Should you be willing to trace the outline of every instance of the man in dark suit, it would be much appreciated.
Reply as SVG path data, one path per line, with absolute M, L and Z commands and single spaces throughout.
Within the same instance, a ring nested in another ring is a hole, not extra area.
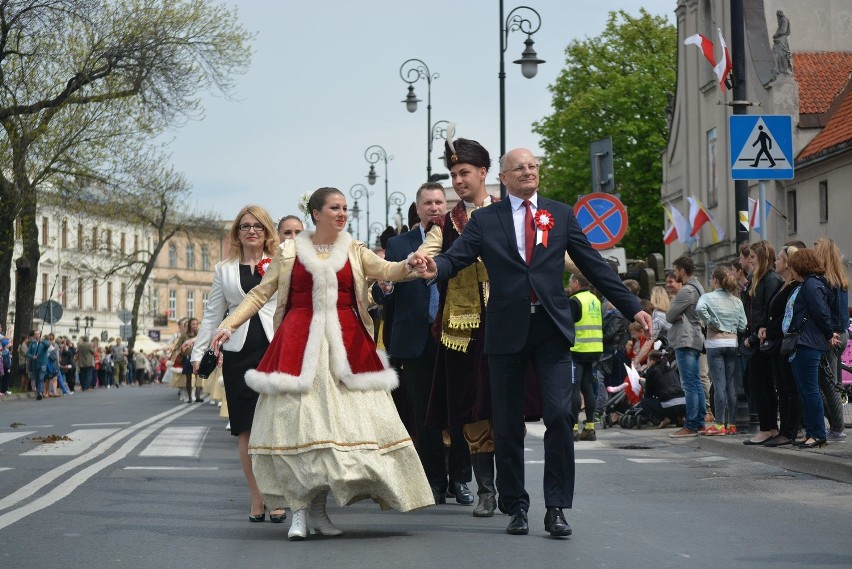
M 508 198 L 474 213 L 461 236 L 447 252 L 434 258 L 422 257 L 421 274 L 424 278 L 448 279 L 481 257 L 488 272 L 491 285 L 485 324 L 485 350 L 489 358 L 498 491 L 501 502 L 512 518 L 506 529 L 508 534 L 523 535 L 528 533 L 529 496 L 524 487 L 523 424 L 524 377 L 528 361 L 534 365 L 543 400 L 545 467 L 543 484 L 546 512 L 544 520 L 545 530 L 553 536 L 561 537 L 573 533 L 561 509 L 572 507 L 574 488 L 574 460 L 571 411 L 573 369 L 570 348 L 574 341 L 574 322 L 562 281 L 566 253 L 593 285 L 623 313 L 633 317 L 650 331 L 651 318 L 588 241 L 579 226 L 569 206 L 537 195 L 539 166 L 531 151 L 515 148 L 500 160 L 500 179 L 508 189 Z
M 437 287 L 426 287 L 421 280 L 396 284 L 378 283 L 373 288 L 373 297 L 385 307 L 385 313 L 391 315 L 392 320 L 384 324 L 390 335 L 386 345 L 389 356 L 401 364 L 401 388 L 405 389 L 414 415 L 415 445 L 433 491 L 436 503 L 445 503 L 448 484 L 452 484 L 453 495 L 458 503 L 471 505 L 475 499 L 467 486 L 472 477 L 470 454 L 459 427 L 450 430 L 452 445 L 446 462 L 442 430 L 425 425 L 435 365 L 437 344 L 430 331 L 439 307 Z M 446 212 L 446 197 L 443 185 L 427 181 L 417 191 L 415 201 L 417 214 L 422 223 L 410 231 L 388 240 L 384 258 L 390 261 L 403 261 L 421 246 L 425 238 L 424 228 L 428 224 L 442 218 Z

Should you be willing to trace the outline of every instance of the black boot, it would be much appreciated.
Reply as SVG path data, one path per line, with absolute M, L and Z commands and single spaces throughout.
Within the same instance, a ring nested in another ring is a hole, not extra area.
M 493 517 L 497 503 L 497 494 L 495 486 L 495 477 L 494 452 L 486 452 L 484 453 L 471 453 L 471 460 L 473 471 L 478 488 L 478 503 L 471 514 L 476 517 Z

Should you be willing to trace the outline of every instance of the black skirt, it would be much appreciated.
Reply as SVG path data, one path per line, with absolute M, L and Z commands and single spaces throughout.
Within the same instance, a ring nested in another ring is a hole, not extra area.
M 258 393 L 249 388 L 245 381 L 245 373 L 249 370 L 257 367 L 264 355 L 269 344 L 259 316 L 255 314 L 249 322 L 246 340 L 240 352 L 223 351 L 223 363 L 222 370 L 232 436 L 251 430 Z M 246 294 L 261 281 L 262 276 L 251 272 L 248 265 L 239 265 L 241 286 Z

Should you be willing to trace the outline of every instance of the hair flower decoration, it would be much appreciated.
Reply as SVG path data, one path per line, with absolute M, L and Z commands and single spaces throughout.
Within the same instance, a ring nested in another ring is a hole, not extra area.
M 298 204 L 298 208 L 303 214 L 303 218 L 305 223 L 309 222 L 310 215 L 310 211 L 309 202 L 312 195 L 311 193 L 304 193 L 299 197 Z
M 552 214 L 546 210 L 542 209 L 539 209 L 534 216 L 534 221 L 537 228 L 542 231 L 537 235 L 537 243 L 541 243 L 544 247 L 548 247 L 548 238 L 549 230 L 553 228 L 554 224 L 554 220 Z
M 256 267 L 256 270 L 259 275 L 264 276 L 266 272 L 267 267 L 272 262 L 271 258 L 262 258 Z

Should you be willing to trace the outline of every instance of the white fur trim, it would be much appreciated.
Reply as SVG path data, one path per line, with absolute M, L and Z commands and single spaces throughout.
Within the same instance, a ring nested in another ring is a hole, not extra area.
M 390 391 L 398 386 L 399 381 L 396 372 L 390 366 L 384 352 L 378 352 L 384 369 L 380 371 L 354 374 L 349 364 L 337 310 L 338 283 L 336 273 L 346 265 L 353 240 L 347 232 L 341 232 L 329 257 L 324 260 L 318 256 L 310 239 L 311 234 L 304 232 L 294 239 L 298 258 L 313 278 L 313 311 L 300 376 L 281 373 L 262 373 L 251 369 L 246 375 L 246 383 L 257 392 L 271 394 L 289 392 L 304 393 L 309 390 L 316 376 L 318 355 L 323 345 L 323 338 L 327 339 L 330 371 L 333 377 L 350 389 L 359 391 L 376 390 Z

